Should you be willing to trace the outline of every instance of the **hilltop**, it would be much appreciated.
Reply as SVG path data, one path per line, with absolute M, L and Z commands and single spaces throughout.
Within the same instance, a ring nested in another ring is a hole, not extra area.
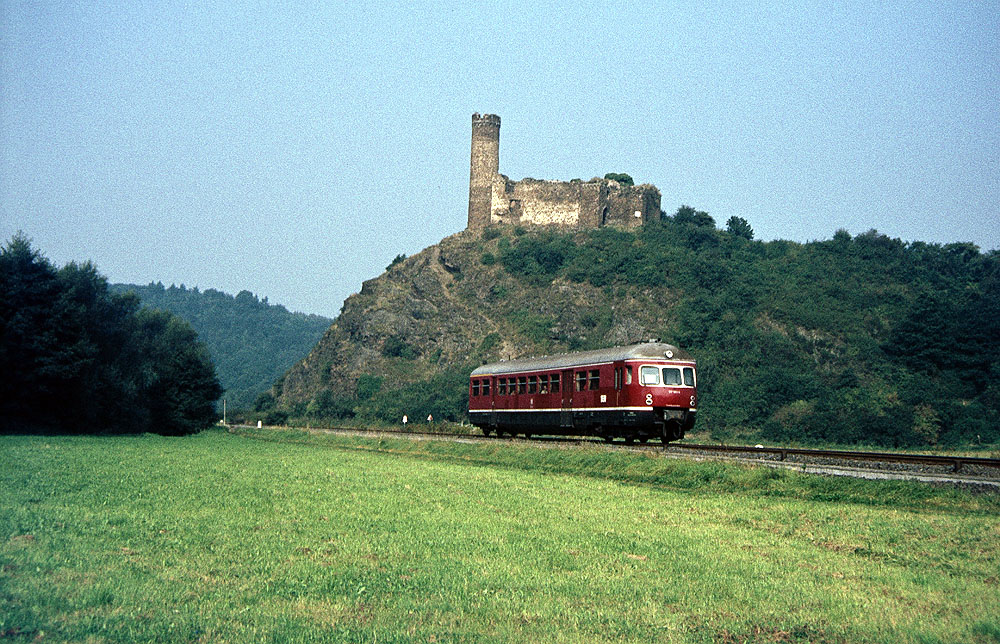
M 622 344 L 657 337 L 690 350 L 700 361 L 700 424 L 720 440 L 741 436 L 812 442 L 871 442 L 884 445 L 921 445 L 1000 441 L 1000 254 L 982 253 L 972 244 L 905 243 L 873 231 L 854 237 L 840 230 L 829 240 L 806 243 L 753 241 L 749 223 L 735 217 L 720 231 L 708 214 L 683 206 L 675 215 L 633 230 L 610 228 L 579 230 L 501 226 L 455 234 L 409 258 L 401 257 L 345 301 L 341 314 L 315 347 L 273 387 L 271 401 L 262 396 L 257 409 L 293 416 L 398 418 L 403 414 L 462 419 L 468 370 L 484 361 Z

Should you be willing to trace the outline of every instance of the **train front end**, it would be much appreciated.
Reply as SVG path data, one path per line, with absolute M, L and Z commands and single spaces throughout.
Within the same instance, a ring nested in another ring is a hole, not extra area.
M 647 417 L 651 419 L 651 431 L 665 442 L 682 439 L 686 432 L 691 430 L 696 419 L 698 401 L 697 384 L 697 370 L 695 360 L 686 355 L 676 355 L 672 347 L 663 351 L 661 356 L 650 356 L 642 360 L 630 361 L 629 371 L 636 373 L 636 378 L 627 387 L 630 406 L 634 409 L 643 409 Z

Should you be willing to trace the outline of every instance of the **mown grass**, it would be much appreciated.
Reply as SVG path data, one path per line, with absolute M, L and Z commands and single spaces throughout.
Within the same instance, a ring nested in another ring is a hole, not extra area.
M 15 641 L 84 641 L 605 642 L 817 641 L 1000 642 L 1000 529 L 997 498 L 914 484 L 831 481 L 789 473 L 604 452 L 317 436 L 299 432 L 263 432 L 249 436 L 212 431 L 192 437 L 0 437 L 0 636 Z

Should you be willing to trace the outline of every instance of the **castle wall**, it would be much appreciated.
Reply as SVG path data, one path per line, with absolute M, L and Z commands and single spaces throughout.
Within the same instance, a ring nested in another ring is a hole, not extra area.
M 605 179 L 566 182 L 529 179 L 514 182 L 499 173 L 499 140 L 500 118 L 495 115 L 476 113 L 472 119 L 472 145 L 470 167 L 470 186 L 468 229 L 481 230 L 492 224 L 505 223 L 595 228 L 605 225 L 632 227 L 660 219 L 660 193 L 653 185 L 623 186 L 617 182 Z
M 525 224 L 577 226 L 581 215 L 581 184 L 573 184 L 564 182 L 528 180 L 513 182 L 501 176 L 501 180 L 494 183 L 494 192 L 492 221 L 498 223 L 502 221 Z
M 629 227 L 640 226 L 650 221 L 658 221 L 660 212 L 660 193 L 654 186 L 646 184 L 638 186 L 622 186 L 614 193 L 609 201 L 609 208 L 606 221 L 604 223 L 618 226 Z

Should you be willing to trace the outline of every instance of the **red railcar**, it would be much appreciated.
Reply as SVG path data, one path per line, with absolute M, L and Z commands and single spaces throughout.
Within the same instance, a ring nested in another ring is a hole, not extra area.
M 697 407 L 697 387 L 696 362 L 688 353 L 669 344 L 651 342 L 621 347 L 491 363 L 475 369 L 470 375 L 469 412 L 471 422 L 481 428 L 484 434 L 525 434 L 599 435 L 610 441 L 619 436 L 627 440 L 658 438 L 665 442 L 680 439 L 693 426 Z

